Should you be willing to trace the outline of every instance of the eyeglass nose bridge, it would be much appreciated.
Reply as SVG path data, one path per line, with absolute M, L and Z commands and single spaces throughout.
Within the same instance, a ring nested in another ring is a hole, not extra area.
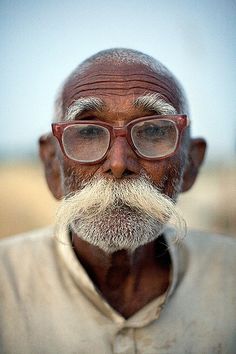
M 125 127 L 113 127 L 113 133 L 114 137 L 126 137 L 127 135 L 127 128 Z

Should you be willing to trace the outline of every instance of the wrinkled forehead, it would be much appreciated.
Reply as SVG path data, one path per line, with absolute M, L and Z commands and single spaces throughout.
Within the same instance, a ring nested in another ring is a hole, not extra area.
M 157 72 L 148 66 L 146 65 L 134 63 L 116 63 L 109 62 L 105 63 L 94 63 L 85 68 L 80 68 L 70 76 L 65 84 L 62 96 L 63 111 L 65 112 L 73 103 L 76 100 L 83 97 L 97 97 L 106 102 L 106 100 L 112 101 L 112 99 L 116 100 L 122 98 L 133 100 L 139 96 L 154 93 L 158 93 L 169 103 L 175 108 L 178 113 L 182 113 L 181 98 L 180 100 L 181 93 L 174 79 L 174 78 L 163 72 Z

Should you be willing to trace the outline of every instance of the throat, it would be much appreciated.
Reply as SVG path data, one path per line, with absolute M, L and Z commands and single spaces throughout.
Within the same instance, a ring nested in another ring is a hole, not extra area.
M 97 248 L 74 236 L 73 241 L 74 249 L 77 257 L 83 266 L 96 287 L 108 303 L 126 319 L 131 316 L 151 301 L 166 292 L 169 286 L 171 262 L 170 257 L 164 237 L 160 237 L 156 240 L 137 249 L 132 253 L 122 250 L 109 255 Z
M 145 266 L 134 266 L 134 268 L 110 268 L 107 274 L 107 281 L 105 282 L 100 290 L 105 298 L 112 307 L 124 317 L 127 318 L 131 316 L 151 301 L 165 293 L 169 287 L 170 275 L 170 265 L 168 261 L 166 266 L 161 265 L 155 263 L 151 264 L 151 262 Z

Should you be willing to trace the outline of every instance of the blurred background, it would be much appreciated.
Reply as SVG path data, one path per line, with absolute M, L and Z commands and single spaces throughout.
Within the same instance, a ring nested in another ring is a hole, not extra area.
M 235 161 L 236 149 L 236 106 L 235 102 L 236 82 L 236 2 L 232 0 L 210 0 L 198 1 L 188 0 L 156 1 L 152 0 L 144 2 L 140 0 L 121 1 L 59 1 L 43 0 L 36 2 L 28 0 L 0 0 L 0 25 L 1 41 L 0 72 L 1 76 L 0 99 L 0 115 L 1 119 L 0 140 L 0 238 L 53 223 L 56 205 L 45 184 L 42 168 L 37 156 L 37 140 L 40 135 L 49 131 L 53 113 L 53 101 L 60 85 L 66 76 L 84 59 L 100 50 L 112 47 L 127 47 L 142 51 L 155 57 L 164 63 L 177 77 L 182 83 L 189 99 L 193 123 L 192 130 L 194 136 L 204 136 L 209 144 L 207 157 L 201 174 L 192 190 L 181 196 L 179 205 L 190 227 L 236 235 L 236 165 Z

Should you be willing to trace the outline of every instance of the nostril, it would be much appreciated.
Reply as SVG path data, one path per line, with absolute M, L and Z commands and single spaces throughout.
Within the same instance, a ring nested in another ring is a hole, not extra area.
M 123 172 L 123 176 L 129 176 L 135 174 L 133 172 L 127 169 Z
M 127 177 L 135 174 L 134 173 L 134 172 L 131 171 L 127 169 L 123 171 L 125 172 L 122 173 L 122 177 Z M 110 175 L 114 175 L 113 171 L 110 169 L 107 171 L 106 170 L 106 174 Z

